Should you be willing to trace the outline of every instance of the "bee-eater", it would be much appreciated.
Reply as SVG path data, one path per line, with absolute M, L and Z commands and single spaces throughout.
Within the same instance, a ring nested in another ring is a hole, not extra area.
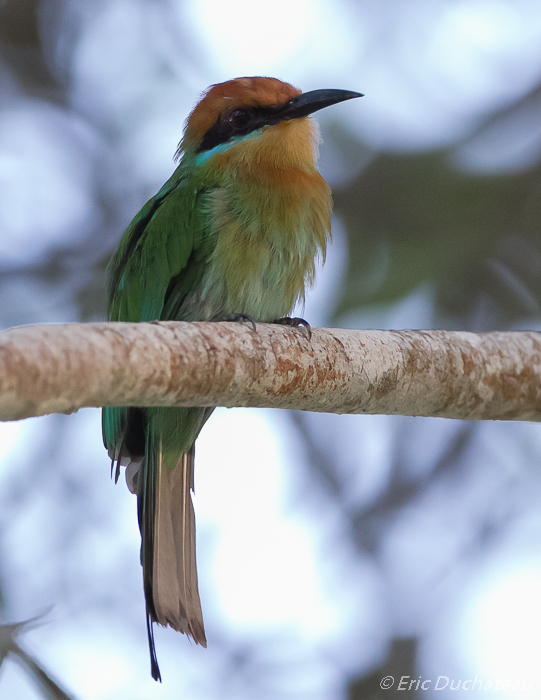
M 176 155 L 180 162 L 171 177 L 135 217 L 124 234 L 108 270 L 108 320 L 133 322 L 158 320 L 205 321 L 247 319 L 253 322 L 291 322 L 288 316 L 313 279 L 318 255 L 323 259 L 330 234 L 331 192 L 316 166 L 318 139 L 317 125 L 307 116 L 325 107 L 362 95 L 345 90 L 317 90 L 305 93 L 275 78 L 243 77 L 209 87 L 190 115 Z M 128 487 L 137 494 L 145 600 L 153 679 L 161 680 L 155 652 L 152 625 L 155 621 L 191 636 L 196 643 L 207 646 L 197 582 L 195 547 L 195 520 L 191 494 L 194 487 L 194 443 L 212 408 L 149 408 L 107 407 L 103 409 L 103 440 L 118 474 L 120 466 L 125 466 Z

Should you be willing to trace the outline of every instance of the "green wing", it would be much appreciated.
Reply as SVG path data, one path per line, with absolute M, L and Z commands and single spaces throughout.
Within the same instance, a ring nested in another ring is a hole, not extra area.
M 184 284 L 184 277 L 195 283 L 199 280 L 192 280 L 194 272 L 202 274 L 204 267 L 205 240 L 201 201 L 204 190 L 199 191 L 177 172 L 153 198 L 146 203 L 127 229 L 111 262 L 109 270 L 109 302 L 108 315 L 110 321 L 131 321 L 174 320 L 171 316 L 164 315 L 166 297 L 171 293 L 171 282 L 175 281 L 188 293 L 193 286 Z
M 159 320 L 175 320 L 179 316 L 184 299 L 198 284 L 204 272 L 212 241 L 205 234 L 203 197 L 206 190 L 197 188 L 183 175 L 180 167 L 154 197 L 146 203 L 127 228 L 109 267 L 109 296 L 108 317 L 110 321 L 124 321 L 133 322 Z M 126 427 L 131 409 L 122 407 L 104 407 L 102 417 L 103 441 L 112 458 L 125 436 Z

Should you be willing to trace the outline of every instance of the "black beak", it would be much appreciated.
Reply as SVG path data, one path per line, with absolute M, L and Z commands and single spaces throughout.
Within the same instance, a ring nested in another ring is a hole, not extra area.
M 279 112 L 280 120 L 289 120 L 307 116 L 319 110 L 340 102 L 355 98 L 362 97 L 363 94 L 351 91 L 335 89 L 322 89 L 304 93 L 291 99 Z

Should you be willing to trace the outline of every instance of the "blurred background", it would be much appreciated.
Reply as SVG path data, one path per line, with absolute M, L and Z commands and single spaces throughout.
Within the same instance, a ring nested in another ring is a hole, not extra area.
M 0 617 L 6 624 L 50 612 L 17 640 L 74 699 L 95 700 L 243 700 L 370 700 L 483 695 L 487 699 L 541 698 L 541 428 L 532 424 L 477 423 L 381 416 L 341 416 L 258 410 L 217 410 L 198 441 L 196 479 L 199 578 L 210 648 L 203 650 L 170 630 L 157 630 L 156 641 L 164 684 L 153 683 L 149 673 L 135 500 L 121 481 L 115 488 L 101 441 L 100 411 L 88 410 L 0 425 Z M 243 75 L 271 75 L 307 89 L 340 88 L 362 91 L 367 96 L 317 114 L 323 138 L 320 166 L 334 193 L 333 245 L 302 314 L 315 326 L 394 329 L 437 328 L 479 331 L 541 329 L 541 4 L 535 0 L 276 0 L 266 4 L 233 0 L 0 0 L 0 326 L 105 319 L 104 268 L 132 215 L 169 177 L 186 116 L 207 85 Z M 10 654 L 0 670 L 0 698 L 34 700 L 45 696 L 18 657 Z M 381 678 L 394 677 L 391 689 L 380 689 Z

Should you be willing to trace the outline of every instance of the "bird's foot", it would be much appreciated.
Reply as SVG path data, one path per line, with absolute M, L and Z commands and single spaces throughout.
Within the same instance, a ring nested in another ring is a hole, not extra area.
M 256 332 L 256 324 L 254 320 L 250 315 L 241 313 L 231 313 L 221 320 L 226 321 L 231 321 L 241 323 L 247 323 L 251 324 L 253 332 Z
M 300 328 L 302 327 L 306 332 L 308 340 L 310 340 L 312 335 L 311 330 L 311 326 L 307 321 L 302 318 L 296 317 L 285 317 L 271 321 L 271 323 L 289 326 L 289 327 Z

